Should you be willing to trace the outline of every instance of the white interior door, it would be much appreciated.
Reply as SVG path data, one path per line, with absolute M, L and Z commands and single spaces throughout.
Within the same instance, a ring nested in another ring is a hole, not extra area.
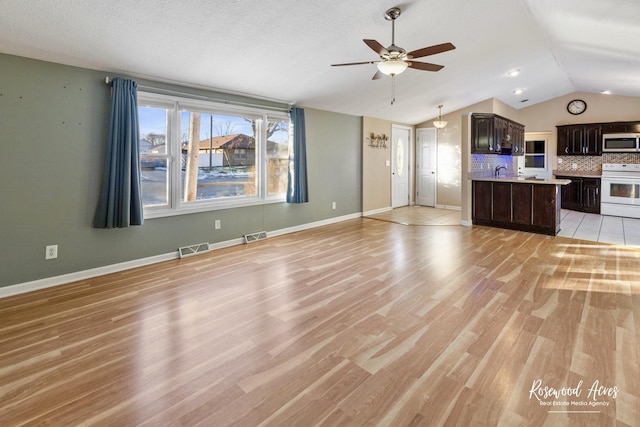
M 416 187 L 417 192 L 416 201 L 418 205 L 435 207 L 436 203 L 436 167 L 437 163 L 436 158 L 437 130 L 436 128 L 417 129 L 416 160 Z
M 411 128 L 396 125 L 392 125 L 392 157 L 391 161 L 392 165 L 392 208 L 409 205 L 409 187 L 410 183 L 409 170 L 409 148 L 411 141 Z

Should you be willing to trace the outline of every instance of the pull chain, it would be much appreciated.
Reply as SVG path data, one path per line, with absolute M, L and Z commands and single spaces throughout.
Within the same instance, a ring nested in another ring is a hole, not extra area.
M 395 101 L 395 74 L 393 74 L 391 75 L 392 79 L 392 96 L 391 105 L 394 105 Z

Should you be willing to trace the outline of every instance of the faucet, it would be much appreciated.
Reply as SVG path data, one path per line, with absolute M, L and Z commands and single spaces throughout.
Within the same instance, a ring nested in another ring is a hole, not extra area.
M 494 171 L 494 176 L 497 177 L 499 176 L 500 169 L 508 170 L 507 169 L 505 166 L 496 166 L 495 170 Z

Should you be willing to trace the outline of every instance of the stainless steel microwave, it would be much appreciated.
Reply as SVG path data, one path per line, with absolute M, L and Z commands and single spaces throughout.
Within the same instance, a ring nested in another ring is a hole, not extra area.
M 603 134 L 603 152 L 640 152 L 640 134 L 636 133 L 618 133 L 616 134 Z

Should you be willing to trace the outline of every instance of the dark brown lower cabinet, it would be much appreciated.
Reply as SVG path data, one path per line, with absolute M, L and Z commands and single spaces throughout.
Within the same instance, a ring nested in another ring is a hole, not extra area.
M 511 199 L 511 190 L 512 184 L 508 183 L 501 183 L 493 182 L 493 201 L 492 205 L 493 209 L 493 215 L 492 219 L 496 221 L 504 221 L 511 222 L 511 208 L 512 204 Z
M 555 184 L 520 183 L 487 181 L 473 181 L 472 199 L 473 209 L 473 224 L 520 230 L 551 235 L 556 235 L 560 230 L 560 186 Z
M 559 195 L 559 189 L 554 185 L 535 185 L 533 188 L 533 204 L 536 208 L 533 210 L 532 225 L 536 227 L 548 227 L 552 224 L 554 224 L 559 232 L 560 218 L 561 220 L 560 203 L 556 203 Z
M 512 222 L 516 224 L 528 225 L 532 223 L 532 205 L 533 201 L 532 198 L 533 184 L 520 184 L 512 186 L 511 190 L 514 200 L 518 200 L 518 202 L 513 204 L 513 213 Z
M 563 186 L 561 192 L 562 208 L 584 212 L 595 213 L 600 213 L 600 188 L 601 182 L 600 178 L 565 176 L 556 176 L 557 179 L 567 179 L 572 180 L 570 184 Z
M 601 180 L 598 178 L 583 178 L 582 186 L 583 202 L 583 210 L 586 212 L 600 214 L 600 205 L 601 201 L 600 196 L 600 188 Z
M 473 212 L 472 216 L 481 220 L 491 220 L 492 216 L 492 183 L 484 181 L 474 181 L 473 189 L 474 195 Z

